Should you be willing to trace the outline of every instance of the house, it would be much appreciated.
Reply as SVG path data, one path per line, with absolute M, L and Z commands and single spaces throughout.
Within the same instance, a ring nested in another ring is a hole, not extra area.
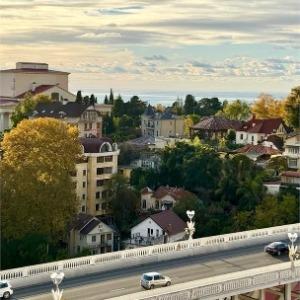
M 113 175 L 118 172 L 118 158 L 119 152 L 117 144 L 113 143 L 109 138 L 79 138 L 82 145 L 83 157 L 76 165 L 76 170 L 75 174 L 72 174 L 74 184 L 76 188 L 76 193 L 79 200 L 79 211 L 93 216 L 106 215 L 110 213 L 109 205 L 107 200 L 108 192 L 106 189 L 106 185 Z
M 155 191 L 151 190 L 149 187 L 145 187 L 145 188 L 141 190 L 141 210 L 146 211 L 151 209 L 156 210 L 169 209 L 173 207 L 176 203 L 182 199 L 193 198 L 197 197 L 194 194 L 182 188 L 173 187 L 165 186 L 161 186 Z
M 11 116 L 19 102 L 23 100 L 26 94 L 30 93 L 34 96 L 42 94 L 47 95 L 52 99 L 56 101 L 75 101 L 76 96 L 68 91 L 68 77 L 70 73 L 62 71 L 50 70 L 47 63 L 18 62 L 15 69 L 0 70 L 0 132 L 11 128 L 12 125 L 10 121 Z
M 286 138 L 284 146 L 285 149 L 283 155 L 287 157 L 287 161 L 288 165 L 289 168 L 295 170 L 300 170 L 300 132 L 293 132 Z
M 76 125 L 78 128 L 80 137 L 87 137 L 94 136 L 100 138 L 102 135 L 102 117 L 92 104 L 85 105 L 75 102 L 68 102 L 65 104 L 61 102 L 53 102 L 51 103 L 38 103 L 31 117 L 34 118 L 45 117 L 49 117 L 56 118 L 62 120 L 68 124 Z
M 281 118 L 265 119 L 256 119 L 254 115 L 253 115 L 252 119 L 247 122 L 240 127 L 236 132 L 236 144 L 252 144 L 256 145 L 260 142 L 267 139 L 269 135 L 273 135 L 275 134 L 280 137 L 285 138 L 289 130 Z
M 281 184 L 284 185 L 291 185 L 297 187 L 300 191 L 300 172 L 294 171 L 286 171 L 281 174 Z
M 209 116 L 201 118 L 200 122 L 199 122 L 191 127 L 190 128 L 190 136 L 194 136 L 197 135 L 202 139 L 217 139 L 225 137 L 229 130 L 231 129 L 236 130 L 241 127 L 242 123 L 241 121 L 231 120 L 222 117 L 214 116 L 207 117 Z
M 173 114 L 170 109 L 167 109 L 163 112 L 157 112 L 154 107 L 149 104 L 145 111 L 141 116 L 142 136 L 163 137 L 184 137 L 184 117 Z
M 185 234 L 186 223 L 180 218 L 171 210 L 166 210 L 161 212 L 151 215 L 143 220 L 133 227 L 131 229 L 131 245 L 143 245 L 160 244 L 169 242 L 173 242 L 185 239 Z
M 103 219 L 86 214 L 79 213 L 76 217 L 71 226 L 69 234 L 69 239 L 68 243 L 69 251 L 70 255 L 76 255 L 85 250 L 88 250 L 92 254 L 97 254 L 111 252 L 119 249 L 118 240 L 119 235 L 114 225 L 105 223 L 105 219 Z
M 265 146 L 261 144 L 254 145 L 252 144 L 248 144 L 232 152 L 236 153 L 243 154 L 245 155 L 252 160 L 261 165 L 262 165 L 266 162 L 273 156 L 281 155 L 281 151 L 280 151 L 272 146 Z

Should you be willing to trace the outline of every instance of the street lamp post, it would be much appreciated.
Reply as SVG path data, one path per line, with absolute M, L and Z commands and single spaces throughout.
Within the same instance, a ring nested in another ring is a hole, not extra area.
M 189 221 L 187 221 L 187 228 L 185 228 L 185 232 L 189 235 L 189 238 L 187 239 L 191 240 L 193 239 L 193 235 L 195 231 L 195 222 L 192 221 L 193 218 L 195 214 L 195 211 L 188 211 L 190 210 L 186 211 L 186 213 L 189 219 Z
M 64 277 L 64 273 L 62 272 L 60 272 L 58 273 L 55 272 L 51 274 L 50 277 L 52 279 L 53 283 L 56 286 L 55 291 L 53 288 L 52 291 L 53 299 L 56 300 L 61 300 L 62 298 L 63 290 L 59 290 L 59 285 L 62 281 Z
M 291 241 L 291 245 L 288 245 L 289 251 L 289 257 L 292 263 L 298 259 L 300 255 L 298 251 L 298 246 L 293 244 L 297 241 L 298 235 L 297 233 L 288 233 L 289 240 Z

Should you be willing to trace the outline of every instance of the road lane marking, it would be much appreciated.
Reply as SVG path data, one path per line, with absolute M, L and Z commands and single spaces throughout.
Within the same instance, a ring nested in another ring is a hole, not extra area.
M 125 287 L 120 288 L 111 290 L 111 292 L 120 291 L 125 289 Z

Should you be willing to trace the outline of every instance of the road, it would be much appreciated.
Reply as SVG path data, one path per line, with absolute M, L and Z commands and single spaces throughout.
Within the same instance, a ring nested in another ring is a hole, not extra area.
M 73 278 L 65 278 L 61 286 L 64 290 L 64 299 L 69 300 L 89 300 L 108 299 L 114 297 L 141 291 L 139 284 L 139 280 L 142 273 L 153 271 L 157 271 L 171 277 L 173 284 L 181 283 L 194 280 L 232 272 L 270 265 L 288 260 L 287 256 L 273 257 L 263 252 L 263 246 L 262 244 L 245 248 L 241 248 L 233 250 L 222 251 L 215 253 L 191 257 L 147 265 L 112 271 L 104 273 L 88 274 L 87 275 Z M 15 289 L 14 299 L 52 300 L 51 291 L 52 285 L 49 281 L 49 284 L 45 284 Z

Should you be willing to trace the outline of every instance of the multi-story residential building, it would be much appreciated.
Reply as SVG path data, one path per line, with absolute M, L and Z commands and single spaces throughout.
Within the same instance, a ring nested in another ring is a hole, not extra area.
M 142 133 L 143 136 L 164 137 L 183 137 L 184 133 L 184 117 L 175 115 L 168 109 L 163 112 L 156 112 L 155 108 L 149 105 L 144 112 L 141 117 Z
M 285 149 L 283 155 L 287 157 L 288 168 L 296 170 L 300 170 L 300 132 L 295 132 L 291 134 L 286 138 L 284 147 Z
M 240 129 L 236 131 L 236 144 L 252 144 L 256 145 L 264 140 L 268 138 L 269 135 L 277 135 L 283 138 L 287 135 L 288 129 L 281 118 L 267 119 L 256 119 L 254 115 L 251 120 L 242 125 Z
M 118 172 L 118 159 L 119 151 L 117 145 L 107 138 L 81 138 L 80 141 L 83 147 L 83 158 L 76 166 L 76 174 L 74 174 L 73 179 L 76 186 L 76 192 L 80 202 L 80 206 L 79 210 L 94 216 L 97 215 L 104 215 L 109 214 L 110 210 L 108 201 L 107 200 L 108 192 L 106 188 L 106 185 L 113 175 Z
M 42 94 L 48 96 L 55 101 L 75 101 L 76 96 L 68 91 L 68 77 L 69 73 L 60 71 L 52 70 L 48 69 L 48 64 L 42 63 L 38 63 L 18 62 L 15 69 L 1 70 L 0 75 L 0 132 L 11 128 L 12 125 L 10 119 L 13 112 L 18 103 L 23 100 L 26 94 L 29 93 L 35 96 Z
M 79 132 L 79 137 L 88 137 L 92 136 L 100 138 L 102 135 L 102 117 L 100 113 L 95 109 L 93 105 L 85 105 L 75 102 L 69 102 L 65 104 L 60 102 L 54 102 L 50 103 L 38 103 L 32 115 L 33 118 L 44 117 L 50 117 L 60 119 L 68 124 L 77 125 Z
M 94 217 L 90 215 L 79 213 L 76 217 L 70 229 L 68 245 L 70 255 L 76 255 L 85 250 L 87 250 L 92 254 L 97 254 L 111 252 L 119 249 L 118 242 L 118 233 L 113 225 L 107 223 L 105 219 L 98 217 Z

